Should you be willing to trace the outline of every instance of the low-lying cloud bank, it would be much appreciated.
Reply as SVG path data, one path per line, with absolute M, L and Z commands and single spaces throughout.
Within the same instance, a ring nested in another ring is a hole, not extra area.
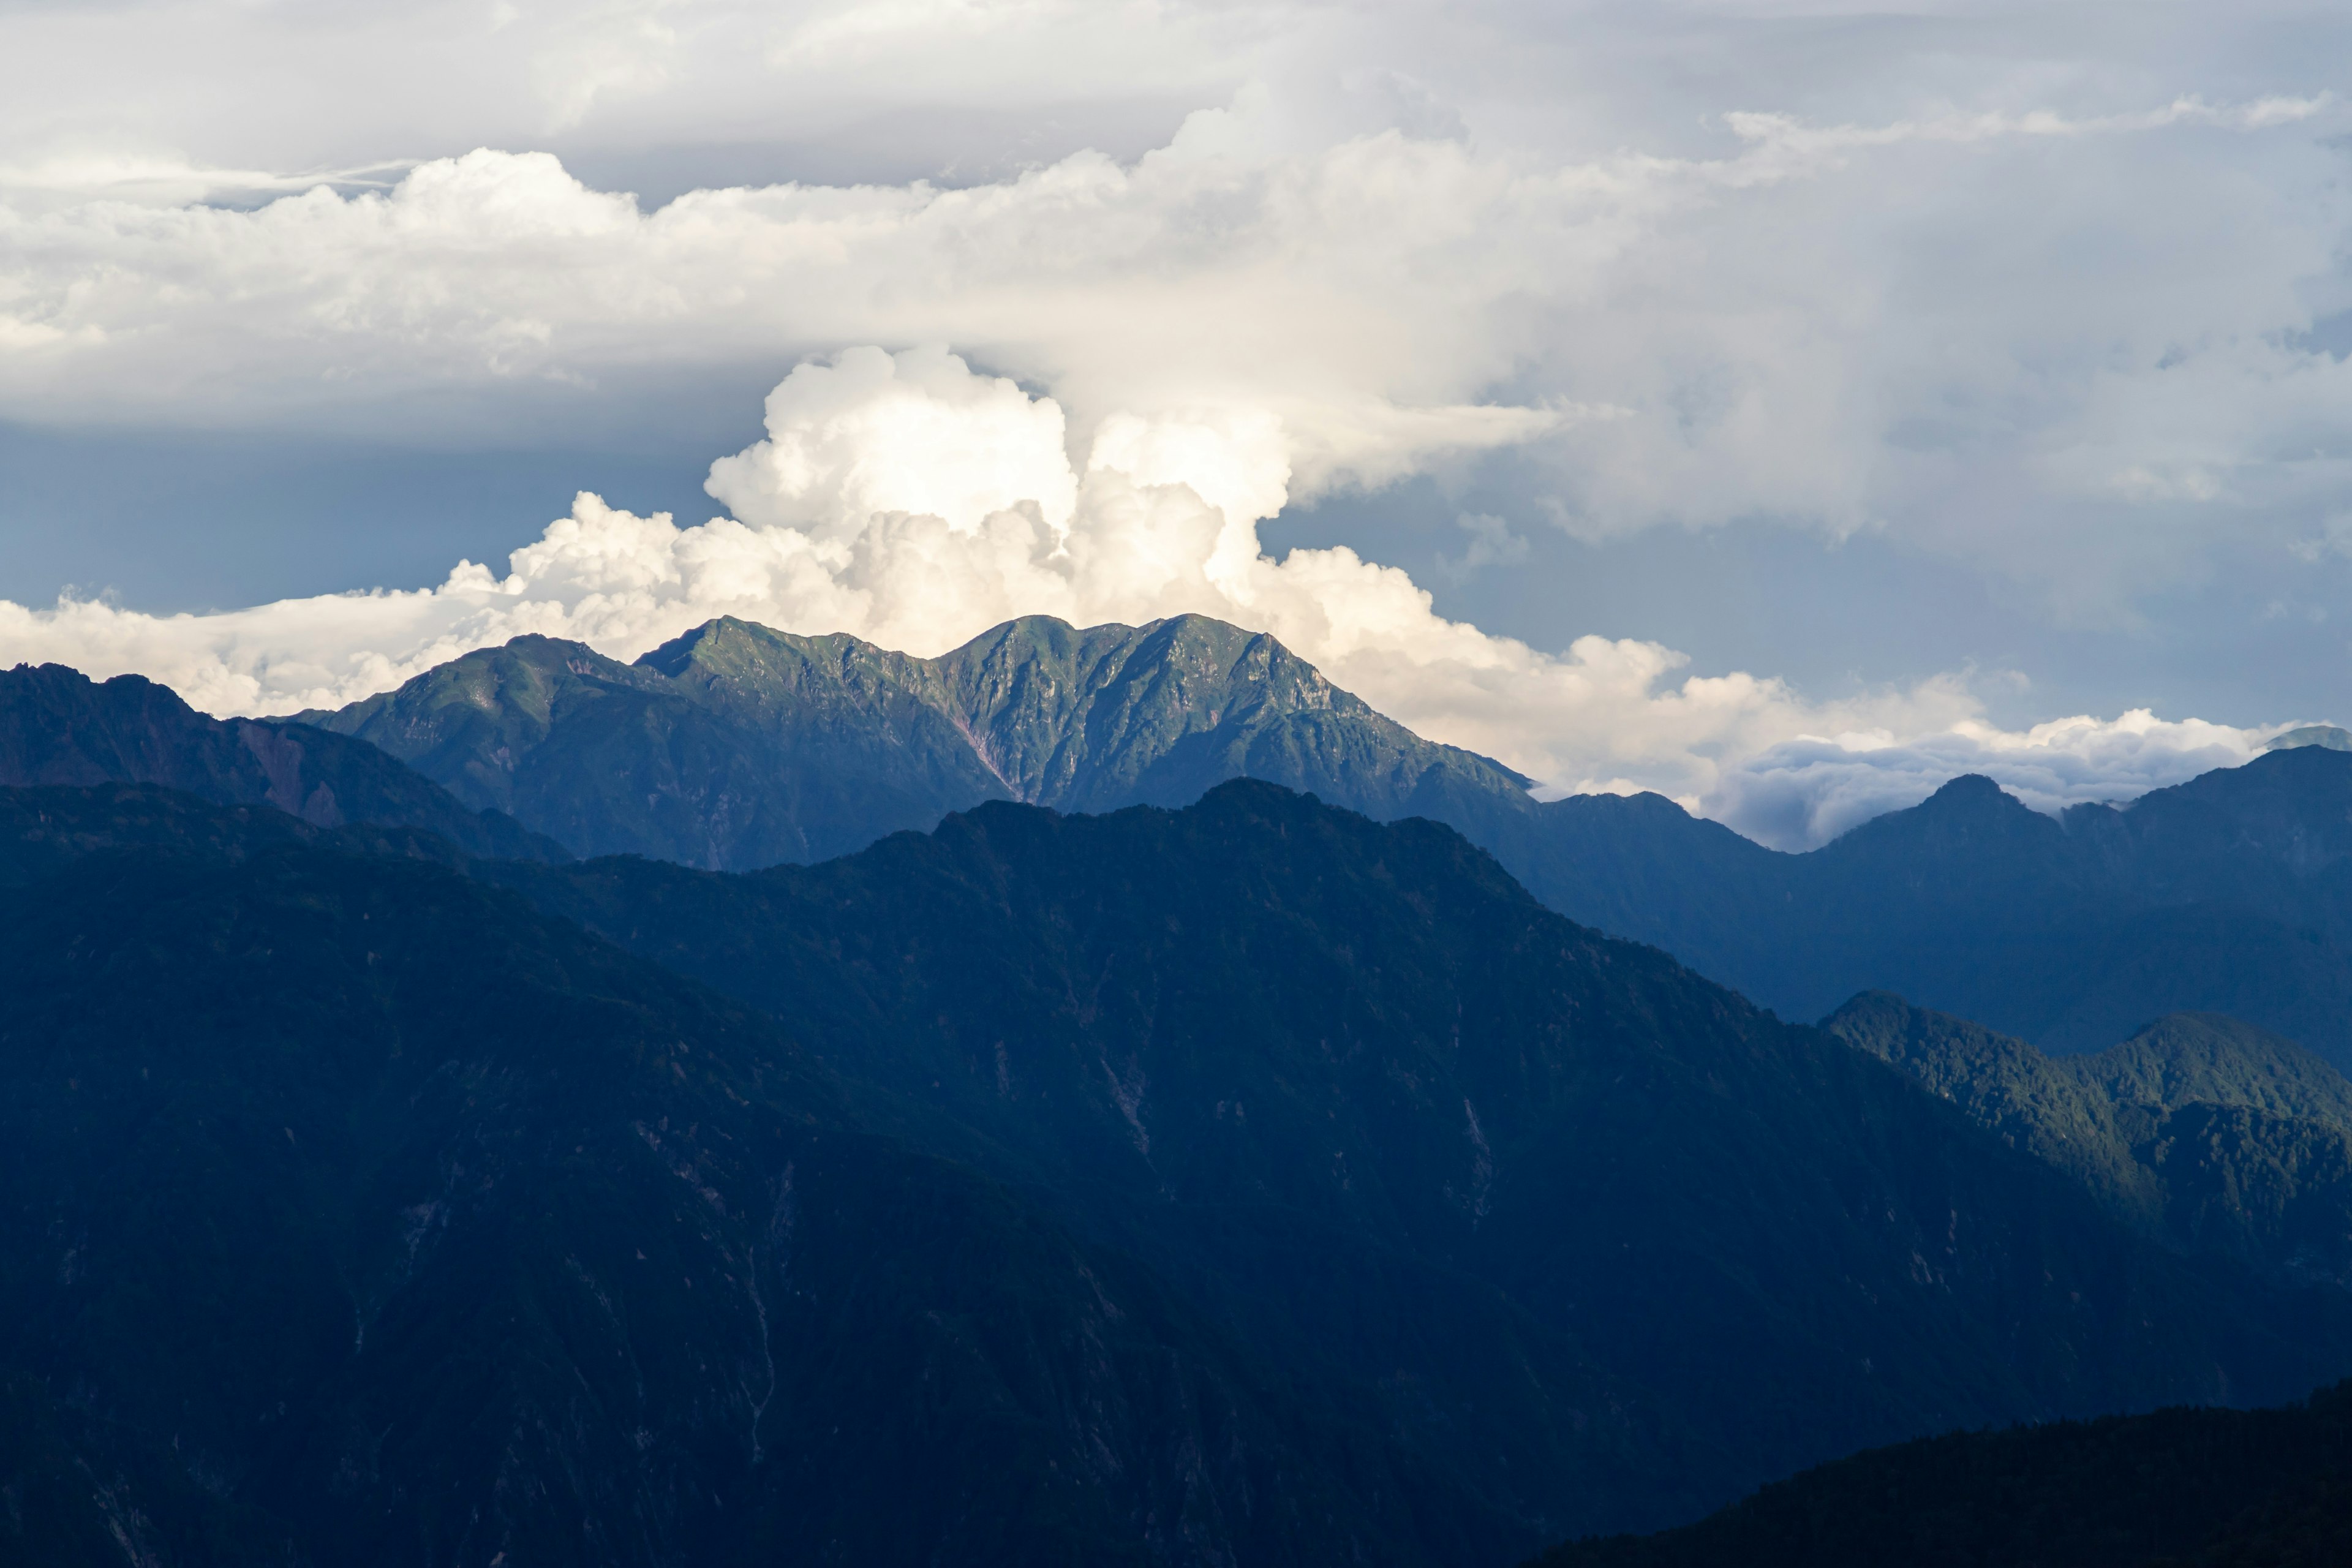
M 708 488 L 730 513 L 695 527 L 614 510 L 589 493 L 499 573 L 469 561 L 436 588 L 287 600 L 226 615 L 158 616 L 78 599 L 38 610 L 0 602 L 0 661 L 58 660 L 100 676 L 134 670 L 167 682 L 208 711 L 260 713 L 345 703 L 468 650 L 530 631 L 578 639 L 626 658 L 720 614 L 803 633 L 847 632 L 889 647 L 934 655 L 1013 616 L 1045 613 L 1084 625 L 1198 612 L 1273 633 L 1338 681 L 1420 732 L 1496 756 L 1539 781 L 1544 794 L 1655 788 L 1768 843 L 1799 848 L 1923 796 L 1956 773 L 1989 773 L 2039 807 L 2120 797 L 2246 760 L 2269 732 L 2132 713 L 2116 720 L 2065 719 L 2018 733 L 1991 727 L 1964 680 L 1952 676 L 1841 701 L 1812 702 L 1773 678 L 1685 675 L 1684 657 L 1654 642 L 1581 637 L 1558 656 L 1441 617 L 1408 574 L 1341 548 L 1264 554 L 1256 529 L 1291 493 L 1295 445 L 1277 416 L 1234 404 L 1097 420 L 1083 464 L 1072 463 L 1063 408 L 940 349 L 856 349 L 796 369 L 768 399 L 766 440 L 713 465 Z M 1479 446 L 1538 433 L 1556 415 L 1494 409 L 1463 424 L 1457 439 Z

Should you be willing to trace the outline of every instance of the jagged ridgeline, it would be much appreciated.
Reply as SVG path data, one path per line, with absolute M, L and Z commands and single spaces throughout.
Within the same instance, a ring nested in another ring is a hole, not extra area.
M 1084 811 L 1183 803 L 1232 776 L 1263 777 L 1385 820 L 1420 814 L 1457 827 L 1549 906 L 1590 925 L 1656 944 L 1786 1016 L 1818 1017 L 1861 990 L 1887 989 L 2057 1051 L 2098 1050 L 2168 1013 L 2223 1012 L 2281 1033 L 2345 1068 L 2352 1061 L 2352 756 L 2315 737 L 2128 804 L 2041 816 L 1981 777 L 1958 779 L 1920 806 L 1882 817 L 1810 854 L 1778 854 L 1654 795 L 1534 800 L 1519 774 L 1476 754 L 1423 741 L 1329 683 L 1269 637 L 1196 616 L 1134 628 L 1016 620 L 939 659 L 916 659 L 845 637 L 798 637 L 722 619 L 627 665 L 572 644 L 530 637 L 466 656 L 390 693 L 303 723 L 205 721 L 144 681 L 89 684 L 54 668 L 0 675 L 0 778 L 24 783 L 144 779 L 321 816 L 424 825 L 481 854 L 631 853 L 722 869 L 821 860 L 993 798 Z M 201 763 L 156 762 L 140 748 L 189 730 L 207 731 Z M 542 837 L 520 847 L 509 816 Z M 314 724 L 383 749 L 356 749 Z
M 1136 804 L 1184 805 L 1223 778 L 1266 777 L 1381 817 L 1460 815 L 1486 799 L 1525 808 L 1527 781 L 1485 757 L 1423 741 L 1332 684 L 1272 637 L 1195 616 L 1133 626 L 1074 627 L 1045 616 L 1013 621 L 937 659 L 913 658 L 846 637 L 796 637 L 730 618 L 713 621 L 627 665 L 577 644 L 530 637 L 462 657 L 380 697 L 299 720 L 369 742 L 412 765 L 478 809 L 498 809 L 585 854 L 632 853 L 721 870 L 824 859 L 993 798 L 1087 813 Z

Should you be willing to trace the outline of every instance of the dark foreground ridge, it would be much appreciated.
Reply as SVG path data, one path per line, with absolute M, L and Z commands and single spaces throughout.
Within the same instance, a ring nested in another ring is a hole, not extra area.
M 1137 1563 L 1505 1564 L 1567 1536 L 1677 1524 L 1810 1462 L 1934 1431 L 2196 1402 L 2284 1400 L 2352 1369 L 2352 1298 L 2222 1254 L 2188 1256 L 1884 1059 L 1763 1013 L 1653 950 L 1603 937 L 1542 908 L 1460 834 L 1423 819 L 1384 826 L 1264 783 L 1234 782 L 1189 806 L 1080 817 L 996 802 L 827 864 L 732 876 L 625 857 L 572 865 L 478 859 L 412 827 L 330 826 L 133 784 L 0 793 L 0 1494 L 6 1550 L 49 1562 L 580 1564 Z
M 2340 1384 L 2298 1405 L 2262 1411 L 2171 1410 L 2138 1416 L 1939 1437 L 1855 1456 L 1779 1483 L 1700 1523 L 1653 1537 L 1584 1541 L 1547 1552 L 1534 1568 L 2330 1568 L 2352 1561 L 2352 1384 Z
M 1577 1519 L 1683 1517 L 1774 1475 L 1899 1434 L 2198 1400 L 2294 1397 L 2345 1365 L 2346 1294 L 2264 1283 L 2234 1264 L 2186 1258 L 2107 1214 L 2073 1178 L 2015 1152 L 1902 1074 L 1826 1034 L 1779 1022 L 1652 950 L 1604 938 L 1543 909 L 1457 833 L 1421 819 L 1383 826 L 1265 784 L 1235 781 L 1181 812 L 1144 807 L 1091 818 L 994 803 L 828 864 L 732 877 L 630 858 L 490 869 L 544 908 L 785 1019 L 822 1060 L 889 1094 L 908 1127 L 1045 1199 L 1076 1229 L 1135 1251 L 1277 1361 L 1353 1387 L 1437 1469 L 1531 1532 Z
M 1087 1243 L 988 1177 L 863 1131 L 839 1086 L 772 1021 L 430 860 L 377 853 L 383 842 L 137 787 L 31 793 L 9 818 L 14 867 L 48 873 L 0 902 L 0 1559 L 45 1564 L 987 1563 L 1427 1563 L 1497 1560 L 1510 1539 L 1365 1421 L 1338 1419 L 1124 1255 Z

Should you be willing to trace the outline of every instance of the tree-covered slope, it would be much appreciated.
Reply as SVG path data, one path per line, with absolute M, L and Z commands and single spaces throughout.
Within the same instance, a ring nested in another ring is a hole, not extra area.
M 2195 1102 L 2244 1107 L 2283 1117 L 2325 1121 L 2352 1130 L 2352 1081 L 2333 1066 L 2286 1038 L 2225 1015 L 2181 1012 L 2155 1021 L 2124 1042 L 2095 1054 L 2064 1058 L 2063 1067 L 2086 1085 L 2100 1088 L 2118 1100 L 2175 1108 Z
M 428 859 L 356 852 L 346 833 L 123 788 L 32 793 L 12 832 L 59 835 L 41 877 L 0 897 L 0 1557 L 43 1563 L 815 1563 L 1494 1562 L 1522 1537 L 1307 1380 L 1258 1360 L 1128 1257 L 1081 1241 L 998 1183 L 862 1131 L 840 1088 L 771 1021 Z
M 1771 1486 L 1699 1523 L 1657 1535 L 1580 1541 L 1538 1558 L 1540 1568 L 2332 1568 L 2352 1559 L 2352 1384 L 2341 1384 L 2285 1408 L 2257 1410 L 2172 1409 L 2138 1416 L 1952 1435 L 1857 1455 Z
M 918 659 L 844 637 L 801 637 L 729 618 L 712 622 L 626 665 L 574 644 L 531 637 L 466 656 L 376 698 L 304 720 L 377 744 L 479 807 L 495 807 L 586 854 L 627 852 L 729 870 L 824 859 L 995 797 L 1087 812 L 1140 802 L 1182 805 L 1225 777 L 1263 776 L 1379 815 L 1526 815 L 1525 780 L 1480 756 L 1424 742 L 1329 683 L 1272 638 L 1196 616 L 1136 626 L 1073 627 L 1045 616 L 1013 621 L 937 659 Z
M 2352 1285 L 2352 1083 L 2308 1051 L 2234 1020 L 2196 1014 L 2161 1020 L 2104 1053 L 2060 1058 L 1960 1018 L 1913 1006 L 1889 993 L 1857 996 L 1825 1021 L 1823 1027 L 1866 1052 L 1902 1068 L 2013 1145 L 2074 1176 L 2118 1217 L 2185 1250 L 2230 1256 L 2284 1278 Z
M 301 724 L 246 720 L 218 721 L 194 710 L 169 689 L 133 675 L 98 683 L 66 667 L 48 665 L 0 670 L 0 786 L 92 785 L 109 782 L 159 784 L 222 804 L 270 806 L 320 827 L 360 822 L 421 828 L 477 855 L 562 858 L 560 847 L 524 830 L 507 816 L 462 805 L 445 790 L 373 746 Z
M 2069 1178 L 2012 1151 L 1902 1075 L 1822 1033 L 1780 1023 L 1651 950 L 1601 937 L 1543 909 L 1457 833 L 1423 820 L 1383 826 L 1263 784 L 1228 783 L 1191 807 L 1076 818 L 997 803 L 828 864 L 729 877 L 635 859 L 481 868 L 617 942 L 774 1012 L 823 1058 L 968 1136 L 961 1149 L 1149 1260 L 1247 1339 L 1296 1364 L 1357 1380 L 1420 1452 L 1533 1529 L 1680 1514 L 1799 1465 L 1900 1434 L 2198 1399 L 2288 1396 L 2336 1372 L 2352 1350 L 2344 1295 L 2263 1285 L 2226 1262 L 2183 1259 L 2107 1215 Z

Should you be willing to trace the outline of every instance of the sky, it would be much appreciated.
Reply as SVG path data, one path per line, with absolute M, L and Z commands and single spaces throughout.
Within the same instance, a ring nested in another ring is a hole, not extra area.
M 2283 726 L 2352 719 L 2352 260 L 2347 254 L 2352 12 L 2283 5 L 1245 4 L 929 0 L 831 4 L 0 0 L 0 658 L 153 676 L 209 711 L 269 713 L 352 700 L 473 647 L 538 630 L 630 657 L 718 613 L 935 654 L 1014 614 L 1131 622 L 1194 610 L 1266 630 L 1420 732 L 1500 757 L 1543 793 L 1655 788 L 1769 843 L 1800 848 L 1976 770 L 2042 806 L 2129 796 L 2248 756 Z

